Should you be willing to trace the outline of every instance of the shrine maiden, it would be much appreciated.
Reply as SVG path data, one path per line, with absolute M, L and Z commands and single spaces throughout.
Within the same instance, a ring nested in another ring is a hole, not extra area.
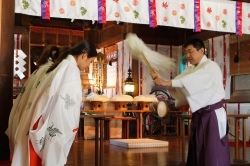
M 12 156 L 14 149 L 14 143 L 15 135 L 21 116 L 27 105 L 30 95 L 32 91 L 37 85 L 40 81 L 41 78 L 45 75 L 48 68 L 52 65 L 54 60 L 58 58 L 58 52 L 59 48 L 57 46 L 53 45 L 48 45 L 43 51 L 39 59 L 36 63 L 38 68 L 33 72 L 27 80 L 20 93 L 13 103 L 13 105 L 9 118 L 8 127 L 6 131 L 6 134 L 9 138 L 10 155 Z
M 37 166 L 41 165 L 48 166 L 60 166 L 66 164 L 68 154 L 76 133 L 78 129 L 80 113 L 80 106 L 82 99 L 82 91 L 80 75 L 80 71 L 89 66 L 89 65 L 97 55 L 96 49 L 93 43 L 85 39 L 84 41 L 80 42 L 73 47 L 61 53 L 58 59 L 48 70 L 47 75 L 44 79 L 38 86 L 35 91 L 36 91 L 30 101 L 30 105 L 25 112 L 30 112 L 26 114 L 26 118 L 22 118 L 17 132 L 15 141 L 16 143 L 14 151 L 12 165 L 26 165 Z
M 154 80 L 155 84 L 165 86 L 169 91 L 173 98 L 175 98 L 176 106 L 181 106 L 188 103 L 192 113 L 191 132 L 187 162 L 187 166 L 230 166 L 230 158 L 228 142 L 228 138 L 227 117 L 226 112 L 223 106 L 222 100 L 225 94 L 223 86 L 223 82 L 222 73 L 218 65 L 214 62 L 208 59 L 204 54 L 205 47 L 203 42 L 199 39 L 191 39 L 184 44 L 187 59 L 192 65 L 181 74 L 172 80 L 165 80 L 156 72 L 152 72 L 151 75 Z

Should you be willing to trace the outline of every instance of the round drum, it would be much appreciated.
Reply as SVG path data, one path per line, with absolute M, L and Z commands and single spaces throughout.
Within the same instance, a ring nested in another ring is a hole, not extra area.
M 164 101 L 159 101 L 157 107 L 157 113 L 160 118 L 167 118 L 169 111 L 171 111 L 176 110 L 175 105 L 175 101 L 173 100 L 162 100 Z

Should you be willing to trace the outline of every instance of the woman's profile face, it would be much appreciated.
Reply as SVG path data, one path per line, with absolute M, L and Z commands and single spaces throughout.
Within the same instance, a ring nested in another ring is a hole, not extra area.
M 89 57 L 87 57 L 87 53 L 80 55 L 77 59 L 77 65 L 78 67 L 81 71 L 88 67 L 90 64 L 91 63 L 93 62 L 96 57 L 87 58 Z

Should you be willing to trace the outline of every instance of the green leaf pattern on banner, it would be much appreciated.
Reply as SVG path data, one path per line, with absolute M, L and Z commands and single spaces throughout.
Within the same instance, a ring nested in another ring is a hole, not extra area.
M 22 0 L 24 10 L 25 9 L 26 10 L 29 6 L 29 2 L 25 0 Z
M 83 16 L 87 13 L 87 9 L 84 7 L 82 7 L 80 8 L 81 12 L 82 17 Z

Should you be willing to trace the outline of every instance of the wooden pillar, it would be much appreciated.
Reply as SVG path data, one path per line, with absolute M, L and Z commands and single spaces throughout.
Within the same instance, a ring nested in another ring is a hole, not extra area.
M 134 87 L 135 85 L 134 89 L 135 87 L 133 95 L 136 96 L 140 95 L 139 94 L 139 77 L 138 72 L 139 74 L 138 69 L 138 60 L 134 59 L 132 59 L 132 71 L 133 69 L 132 73 L 132 77 L 134 81 Z
M 8 124 L 8 120 L 11 108 L 12 108 L 12 103 L 13 75 L 13 63 L 14 41 L 14 16 L 15 0 L 0 0 L 0 56 L 0 160 L 8 160 L 9 158 L 9 147 L 8 138 L 5 134 Z
M 30 16 L 28 15 L 22 15 L 22 24 L 24 31 L 20 34 L 22 34 L 22 47 L 21 45 L 22 50 L 27 56 L 25 60 L 26 60 L 26 65 L 24 67 L 26 68 L 25 75 L 26 76 L 25 79 L 27 80 L 31 73 L 29 72 L 31 72 L 30 55 L 30 30 L 29 32 Z

